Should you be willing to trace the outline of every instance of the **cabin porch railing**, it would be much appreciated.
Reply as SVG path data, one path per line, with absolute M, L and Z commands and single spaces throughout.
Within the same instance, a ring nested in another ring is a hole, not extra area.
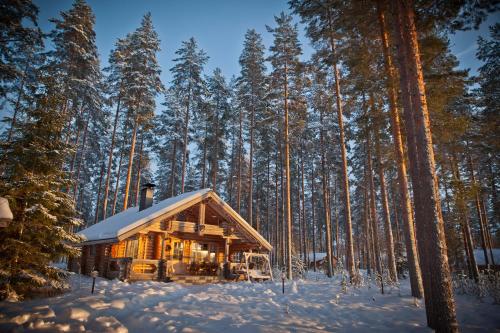
M 166 277 L 166 261 L 162 260 L 123 258 L 114 258 L 110 260 L 107 273 L 107 277 L 112 279 L 117 278 L 121 280 L 128 280 L 132 281 L 139 280 L 160 280 Z

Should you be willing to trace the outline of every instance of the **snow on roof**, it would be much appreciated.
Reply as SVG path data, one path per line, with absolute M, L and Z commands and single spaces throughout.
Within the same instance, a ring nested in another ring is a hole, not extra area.
M 109 239 L 115 239 L 120 235 L 137 227 L 181 205 L 197 198 L 211 191 L 211 189 L 202 189 L 195 191 L 189 192 L 161 201 L 146 209 L 139 211 L 137 207 L 133 207 L 110 217 L 95 224 L 77 233 L 84 237 L 84 241 L 88 242 Z
M 485 260 L 484 253 L 482 248 L 478 249 L 474 249 L 474 256 L 476 260 L 476 264 L 479 265 L 485 265 Z M 500 248 L 493 248 L 492 251 L 494 260 L 496 265 L 500 264 Z M 489 261 L 489 264 L 492 264 L 491 260 L 491 256 L 489 250 L 490 249 L 487 249 L 487 253 Z

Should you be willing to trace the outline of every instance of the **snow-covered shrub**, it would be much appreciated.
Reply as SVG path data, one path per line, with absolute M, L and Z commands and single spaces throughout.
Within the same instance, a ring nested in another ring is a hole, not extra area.
M 293 276 L 296 278 L 302 279 L 306 278 L 306 266 L 305 264 L 300 257 L 301 256 L 292 255 L 292 268 Z

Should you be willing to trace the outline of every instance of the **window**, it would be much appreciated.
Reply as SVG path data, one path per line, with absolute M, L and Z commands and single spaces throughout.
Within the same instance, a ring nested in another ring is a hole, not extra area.
M 192 247 L 192 254 L 193 262 L 199 263 L 200 262 L 204 262 L 209 260 L 208 244 L 202 244 L 195 242 L 193 242 Z
M 126 241 L 122 241 L 120 242 L 112 245 L 111 250 L 111 257 L 114 258 L 120 258 L 125 257 L 126 245 Z
M 174 241 L 173 255 L 173 259 L 175 259 L 182 260 L 183 256 L 183 252 L 184 248 L 183 243 L 182 241 L 176 241 L 175 243 Z
M 217 252 L 218 248 L 217 245 L 212 243 L 213 244 L 209 244 L 209 261 L 213 263 L 216 263 L 217 261 Z

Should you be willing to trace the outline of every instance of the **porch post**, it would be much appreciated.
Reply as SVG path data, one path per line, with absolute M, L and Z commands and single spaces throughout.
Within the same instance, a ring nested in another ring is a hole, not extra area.
M 225 250 L 224 259 L 224 263 L 227 263 L 229 260 L 229 248 L 230 242 L 229 238 L 225 238 Z
M 159 279 L 162 279 L 167 275 L 166 272 L 167 267 L 165 259 L 165 243 L 166 233 L 162 233 L 161 248 L 161 254 L 159 266 Z
M 204 227 L 205 221 L 205 213 L 206 203 L 202 201 L 203 202 L 200 202 L 199 210 L 198 225 L 198 235 L 203 236 L 205 225 Z

